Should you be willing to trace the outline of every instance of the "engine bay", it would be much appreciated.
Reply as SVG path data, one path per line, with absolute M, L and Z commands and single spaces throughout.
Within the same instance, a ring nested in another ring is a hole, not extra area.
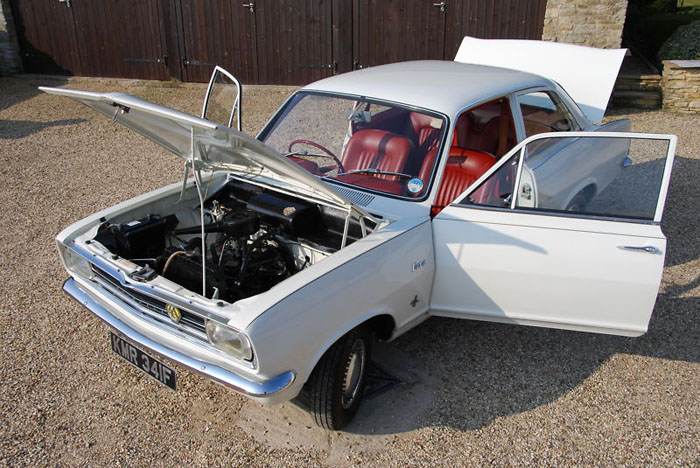
M 361 237 L 362 227 L 357 220 L 348 218 L 342 211 L 231 179 L 204 203 L 204 262 L 202 250 L 202 227 L 199 223 L 199 206 L 185 209 L 175 205 L 173 213 L 151 213 L 144 217 L 120 222 L 103 222 L 94 238 L 112 253 L 142 267 L 130 276 L 137 281 L 148 281 L 159 275 L 191 291 L 231 303 L 266 291 L 287 278 L 323 259 L 340 249 L 347 221 L 346 246 Z M 372 230 L 375 226 L 370 222 L 364 227 Z M 201 279 L 206 275 L 206 288 Z

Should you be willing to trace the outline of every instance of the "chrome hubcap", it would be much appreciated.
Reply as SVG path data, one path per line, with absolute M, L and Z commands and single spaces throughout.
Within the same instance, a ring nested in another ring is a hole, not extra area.
M 364 372 L 366 357 L 366 348 L 363 340 L 357 339 L 353 344 L 346 366 L 345 376 L 343 384 L 342 406 L 346 409 L 352 406 L 358 396 L 362 376 Z

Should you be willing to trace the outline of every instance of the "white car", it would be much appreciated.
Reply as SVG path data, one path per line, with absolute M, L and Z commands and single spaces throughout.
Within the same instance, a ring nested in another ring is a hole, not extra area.
M 646 332 L 662 274 L 666 242 L 659 226 L 676 143 L 675 136 L 630 133 L 627 120 L 598 126 L 589 121 L 601 118 L 618 68 L 593 75 L 572 71 L 575 65 L 593 67 L 597 64 L 573 57 L 590 49 L 525 41 L 479 41 L 478 48 L 490 48 L 485 60 L 460 49 L 461 62 L 421 61 L 380 66 L 323 79 L 295 92 L 255 138 L 240 132 L 240 84 L 218 67 L 213 75 L 201 119 L 127 95 L 42 88 L 45 92 L 68 96 L 151 139 L 185 160 L 185 180 L 120 204 L 73 224 L 56 237 L 60 256 L 70 276 L 63 289 L 111 327 L 110 339 L 114 352 L 170 388 L 176 389 L 176 371 L 151 355 L 170 361 L 263 403 L 282 402 L 303 393 L 319 425 L 336 430 L 348 424 L 360 404 L 374 339 L 392 340 L 432 315 L 634 336 Z M 538 51 L 512 68 L 537 68 L 545 53 L 560 51 L 572 64 L 558 63 L 570 73 L 557 83 L 540 75 L 487 65 L 510 63 L 514 42 Z

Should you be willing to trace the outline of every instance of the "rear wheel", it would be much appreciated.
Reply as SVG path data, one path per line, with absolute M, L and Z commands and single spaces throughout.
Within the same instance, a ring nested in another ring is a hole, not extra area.
M 306 391 L 309 409 L 318 425 L 328 430 L 338 430 L 346 426 L 351 420 L 359 408 L 366 381 L 367 370 L 369 365 L 374 337 L 372 331 L 366 327 L 358 327 L 342 337 L 326 352 L 317 365 L 306 384 Z
M 583 192 L 579 192 L 569 203 L 566 208 L 566 211 L 576 212 L 577 213 L 581 213 L 585 212 L 587 201 L 586 197 Z

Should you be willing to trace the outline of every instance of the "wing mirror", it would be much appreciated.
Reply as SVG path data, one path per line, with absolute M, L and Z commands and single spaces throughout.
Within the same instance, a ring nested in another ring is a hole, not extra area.
M 242 87 L 240 83 L 231 73 L 220 67 L 216 66 L 212 74 L 204 101 L 202 111 L 202 118 L 206 119 L 215 123 L 234 128 L 241 132 L 241 109 Z

